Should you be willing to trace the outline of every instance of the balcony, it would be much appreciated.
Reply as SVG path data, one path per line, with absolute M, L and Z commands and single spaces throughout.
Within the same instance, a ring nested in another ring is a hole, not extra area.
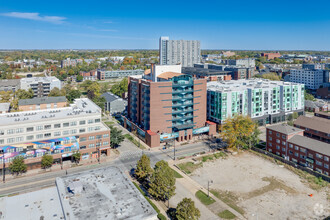
M 193 92 L 193 89 L 191 88 L 187 89 L 177 89 L 172 91 L 172 94 L 177 94 L 184 93 L 182 94 L 186 93 Z

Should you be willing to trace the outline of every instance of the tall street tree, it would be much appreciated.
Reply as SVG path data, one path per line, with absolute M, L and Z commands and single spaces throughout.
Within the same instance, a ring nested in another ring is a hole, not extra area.
M 112 148 L 114 148 L 118 147 L 123 140 L 124 142 L 124 136 L 122 135 L 122 131 L 114 127 L 112 127 L 110 133 L 110 143 Z
M 183 200 L 177 205 L 176 212 L 176 218 L 179 220 L 184 220 L 188 219 L 193 220 L 197 220 L 199 219 L 201 215 L 199 209 L 195 207 L 194 201 L 193 201 L 189 198 L 183 198 Z
M 173 170 L 169 167 L 168 163 L 163 160 L 159 161 L 155 165 L 154 171 L 150 179 L 150 182 L 148 191 L 151 196 L 158 200 L 166 201 L 167 200 L 172 197 L 175 193 L 175 183 L 176 179 L 175 179 Z
M 12 162 L 9 166 L 9 170 L 14 174 L 19 175 L 17 174 L 25 173 L 27 170 L 27 166 L 24 161 L 24 158 L 22 156 L 18 156 L 14 158 Z
M 44 169 L 46 169 L 51 167 L 53 163 L 53 159 L 52 155 L 46 154 L 42 156 L 41 163 L 41 167 Z
M 137 167 L 135 171 L 135 174 L 137 178 L 140 182 L 143 182 L 150 177 L 153 171 L 153 170 L 150 165 L 150 159 L 147 155 L 143 154 L 140 159 L 137 163 Z

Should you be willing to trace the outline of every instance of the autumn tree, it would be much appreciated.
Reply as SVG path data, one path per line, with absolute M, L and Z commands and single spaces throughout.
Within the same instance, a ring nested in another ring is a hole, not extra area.
M 148 191 L 151 196 L 158 200 L 166 201 L 167 200 L 172 197 L 175 193 L 175 183 L 176 179 L 175 179 L 173 170 L 169 167 L 168 163 L 163 160 L 159 161 L 155 165 L 154 171 L 150 179 L 150 182 Z
M 89 99 L 94 99 L 95 97 L 99 97 L 100 95 L 100 87 L 99 83 L 95 82 L 94 82 L 88 86 L 87 89 L 87 95 Z
M 34 94 L 33 90 L 31 88 L 27 91 L 23 89 L 19 89 L 15 92 L 15 96 L 19 99 L 29 99 L 33 98 Z
M 220 131 L 220 135 L 222 139 L 226 142 L 227 142 L 229 148 L 233 148 L 238 150 L 240 147 L 249 148 L 256 144 L 259 140 L 258 135 L 259 137 L 260 132 L 258 128 L 258 125 L 254 122 L 247 116 L 237 115 L 233 116 L 235 117 L 227 118 L 222 126 L 221 125 Z
M 140 182 L 144 182 L 146 179 L 150 177 L 153 171 L 153 170 L 150 165 L 150 159 L 147 155 L 143 154 L 140 159 L 137 163 L 137 167 L 135 171 L 135 174 L 137 178 Z
M 199 209 L 195 207 L 194 201 L 191 200 L 193 199 L 187 198 L 183 198 L 183 200 L 177 205 L 176 212 L 176 218 L 179 220 L 187 220 L 185 219 L 197 220 L 199 219 L 201 215 Z

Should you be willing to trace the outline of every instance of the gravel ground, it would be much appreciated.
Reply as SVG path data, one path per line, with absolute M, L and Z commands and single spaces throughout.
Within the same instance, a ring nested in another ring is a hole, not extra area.
M 330 214 L 329 200 L 326 199 L 329 194 L 329 188 L 324 188 L 319 191 L 315 191 L 302 182 L 300 177 L 287 169 L 263 158 L 248 152 L 244 152 L 234 156 L 230 156 L 225 159 L 221 159 L 211 162 L 203 163 L 203 167 L 196 169 L 190 177 L 205 187 L 207 187 L 207 180 L 214 180 L 209 188 L 223 192 L 228 191 L 235 196 L 236 205 L 244 209 L 245 213 L 244 216 L 249 219 L 322 219 Z M 313 194 L 312 198 L 307 195 Z

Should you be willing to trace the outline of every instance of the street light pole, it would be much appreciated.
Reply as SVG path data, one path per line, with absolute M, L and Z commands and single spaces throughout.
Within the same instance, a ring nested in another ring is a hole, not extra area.
M 3 163 L 3 167 L 2 171 L 3 179 L 3 183 L 5 183 L 5 155 L 4 157 L 5 151 L 3 150 L 4 149 L 0 150 L 1 153 L 2 151 L 3 157 L 2 159 Z
M 176 155 L 175 142 L 175 138 L 173 139 L 174 141 L 174 160 L 176 160 L 176 156 L 175 153 Z

